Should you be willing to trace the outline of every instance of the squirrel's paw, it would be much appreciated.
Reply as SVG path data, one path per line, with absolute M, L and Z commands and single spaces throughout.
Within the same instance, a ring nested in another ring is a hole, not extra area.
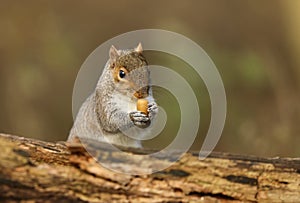
M 149 116 L 150 119 L 154 118 L 154 117 L 158 112 L 158 107 L 156 103 L 154 102 L 152 102 L 148 104 L 148 108 Z
M 134 124 L 135 125 L 141 128 L 145 128 L 149 126 L 150 124 L 150 118 L 146 115 L 143 113 L 139 111 L 133 111 L 135 112 L 130 112 L 129 114 L 130 118 Z

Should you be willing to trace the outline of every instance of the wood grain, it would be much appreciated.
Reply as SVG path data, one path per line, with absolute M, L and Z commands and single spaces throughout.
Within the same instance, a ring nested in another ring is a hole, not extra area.
M 143 159 L 137 158 L 136 164 L 131 164 L 124 161 L 124 152 L 116 151 L 110 151 L 106 143 L 85 142 L 92 151 L 87 152 L 81 143 L 67 144 L 63 142 L 52 143 L 9 135 L 0 134 L 0 146 L 1 150 L 0 157 L 0 202 L 126 202 L 299 202 L 300 196 L 300 159 L 284 158 L 262 158 L 221 153 L 214 153 L 204 160 L 200 161 L 196 153 L 186 153 L 176 162 L 165 170 L 146 175 L 134 175 L 118 173 L 107 169 L 98 163 L 90 154 L 94 150 L 94 156 L 103 158 L 107 157 L 108 162 L 112 163 L 125 170 L 129 167 L 134 167 L 135 171 L 143 170 L 147 164 L 164 164 L 174 160 L 169 157 L 155 158 L 148 154 L 153 150 L 145 150 L 123 149 L 128 153 L 143 155 Z

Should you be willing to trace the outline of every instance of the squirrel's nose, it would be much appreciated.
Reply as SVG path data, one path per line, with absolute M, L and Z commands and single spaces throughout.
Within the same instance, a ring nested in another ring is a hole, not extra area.
M 139 93 L 134 93 L 134 96 L 138 99 L 141 97 L 137 94 Z
M 141 95 L 140 91 L 136 91 L 134 94 L 134 96 L 138 99 L 139 99 L 143 98 L 142 93 Z
M 148 96 L 148 89 L 150 88 L 146 87 L 144 87 L 140 89 L 134 93 L 134 96 L 139 99 L 144 98 Z

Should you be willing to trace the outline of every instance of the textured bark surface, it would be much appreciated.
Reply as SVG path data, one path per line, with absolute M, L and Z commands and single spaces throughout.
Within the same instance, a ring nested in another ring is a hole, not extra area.
M 146 154 L 151 152 L 128 149 L 139 156 L 127 151 L 133 157 L 130 161 L 138 164 L 129 163 L 124 156 L 125 152 L 113 151 L 104 143 L 89 143 L 91 151 L 87 153 L 80 143 L 70 145 L 63 142 L 52 143 L 8 135 L 0 134 L 0 202 L 126 202 L 300 202 L 300 159 L 278 158 L 269 159 L 218 153 L 211 154 L 209 158 L 200 161 L 197 154 L 189 153 L 184 154 L 176 163 L 162 171 L 147 175 L 132 175 L 113 172 L 101 166 L 90 154 L 105 159 L 115 167 L 123 170 L 141 173 L 151 165 L 156 164 L 162 165 L 174 160 L 164 157 L 156 158 Z

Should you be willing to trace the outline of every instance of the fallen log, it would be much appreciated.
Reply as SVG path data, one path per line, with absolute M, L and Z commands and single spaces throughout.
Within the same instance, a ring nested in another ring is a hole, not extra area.
M 91 148 L 97 153 L 87 152 L 81 143 L 70 144 L 63 142 L 54 143 L 9 135 L 0 134 L 0 202 L 127 202 L 300 202 L 300 158 L 262 158 L 222 153 L 213 153 L 204 160 L 198 160 L 198 154 L 190 152 L 185 153 L 181 158 L 165 170 L 147 174 L 137 173 L 150 164 L 164 164 L 173 161 L 168 157 L 153 157 L 149 154 L 151 150 L 123 149 L 128 153 L 132 154 L 132 161 L 139 164 L 133 165 L 124 160 L 124 151 L 110 151 L 106 143 L 89 143 Z M 137 172 L 135 175 L 120 173 L 108 169 L 98 162 L 95 156 L 102 157 L 102 160 L 107 159 L 118 168 Z M 135 154 L 144 155 L 142 160 L 139 155 L 135 159 Z

